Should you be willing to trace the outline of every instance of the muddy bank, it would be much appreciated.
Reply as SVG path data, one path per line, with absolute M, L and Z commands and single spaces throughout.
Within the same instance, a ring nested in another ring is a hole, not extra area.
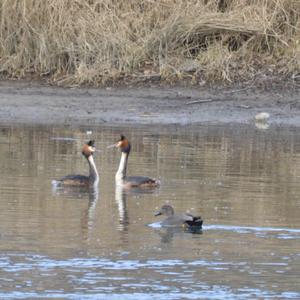
M 262 90 L 254 87 L 230 88 L 208 88 L 156 87 L 136 87 L 95 89 L 89 88 L 75 89 L 66 89 L 29 82 L 0 82 L 0 123 L 46 124 L 68 124 L 89 125 L 112 124 L 178 124 L 182 125 L 196 123 L 233 123 L 242 124 L 253 123 L 255 114 L 263 111 L 271 114 L 268 124 L 300 126 L 300 89 L 295 87 L 291 88 Z

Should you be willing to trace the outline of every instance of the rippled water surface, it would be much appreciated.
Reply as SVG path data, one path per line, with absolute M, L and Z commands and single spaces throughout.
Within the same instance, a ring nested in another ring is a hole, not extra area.
M 289 128 L 271 128 L 262 131 L 250 126 L 220 127 L 216 126 L 166 127 L 99 127 L 79 128 L 0 126 L 0 299 L 52 298 L 59 299 L 252 299 L 257 298 L 300 299 L 300 130 Z M 160 189 L 152 193 L 125 192 L 115 187 L 114 176 L 119 162 L 120 154 L 117 150 L 106 148 L 118 139 L 121 132 L 132 142 L 132 151 L 129 158 L 128 175 L 148 175 L 159 178 L 163 184 Z M 51 181 L 68 174 L 86 174 L 88 170 L 85 159 L 81 155 L 82 144 L 90 138 L 96 139 L 97 148 L 102 151 L 96 153 L 95 160 L 101 175 L 99 189 L 91 192 L 78 189 L 52 189 Z M 162 228 L 156 223 L 162 219 L 154 217 L 154 212 L 165 203 L 169 203 L 179 212 L 188 211 L 202 216 L 204 220 L 203 233 L 194 234 L 171 228 Z

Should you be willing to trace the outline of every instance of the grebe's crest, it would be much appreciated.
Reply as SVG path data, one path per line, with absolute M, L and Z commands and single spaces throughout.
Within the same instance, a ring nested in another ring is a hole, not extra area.
M 94 145 L 95 143 L 95 141 L 93 140 L 91 140 L 85 144 L 84 145 L 82 149 L 82 154 L 86 157 L 88 158 L 91 154 L 92 156 L 95 151 L 96 150 Z
M 131 146 L 129 142 L 125 136 L 124 135 L 120 135 L 120 139 L 117 143 L 116 146 L 121 149 L 121 152 L 126 153 L 128 153 L 128 155 L 131 149 Z

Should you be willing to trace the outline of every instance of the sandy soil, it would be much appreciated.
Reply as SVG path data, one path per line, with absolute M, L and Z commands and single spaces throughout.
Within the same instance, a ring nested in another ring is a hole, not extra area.
M 0 86 L 0 123 L 42 124 L 69 124 L 88 125 L 111 124 L 172 124 L 213 123 L 253 123 L 255 115 L 260 112 L 270 112 L 269 124 L 300 126 L 300 88 L 280 88 L 264 90 L 253 87 L 233 88 L 206 88 L 160 87 L 156 86 L 148 87 L 103 88 L 105 89 L 79 88 L 66 89 L 48 86 L 35 82 L 1 81 Z

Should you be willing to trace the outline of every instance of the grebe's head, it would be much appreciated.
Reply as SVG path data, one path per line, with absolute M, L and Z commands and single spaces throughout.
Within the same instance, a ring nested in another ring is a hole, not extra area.
M 82 154 L 87 158 L 92 155 L 93 155 L 93 154 L 96 150 L 95 145 L 94 147 L 95 141 L 93 140 L 91 140 L 85 144 L 84 145 L 82 149 Z
M 130 150 L 131 150 L 131 146 L 129 142 L 125 136 L 123 135 L 121 135 L 119 140 L 116 145 L 117 148 L 120 148 L 121 152 L 129 154 Z
M 168 205 L 163 205 L 160 210 L 156 213 L 155 212 L 155 216 L 163 215 L 170 216 L 174 215 L 174 210 L 172 206 Z

